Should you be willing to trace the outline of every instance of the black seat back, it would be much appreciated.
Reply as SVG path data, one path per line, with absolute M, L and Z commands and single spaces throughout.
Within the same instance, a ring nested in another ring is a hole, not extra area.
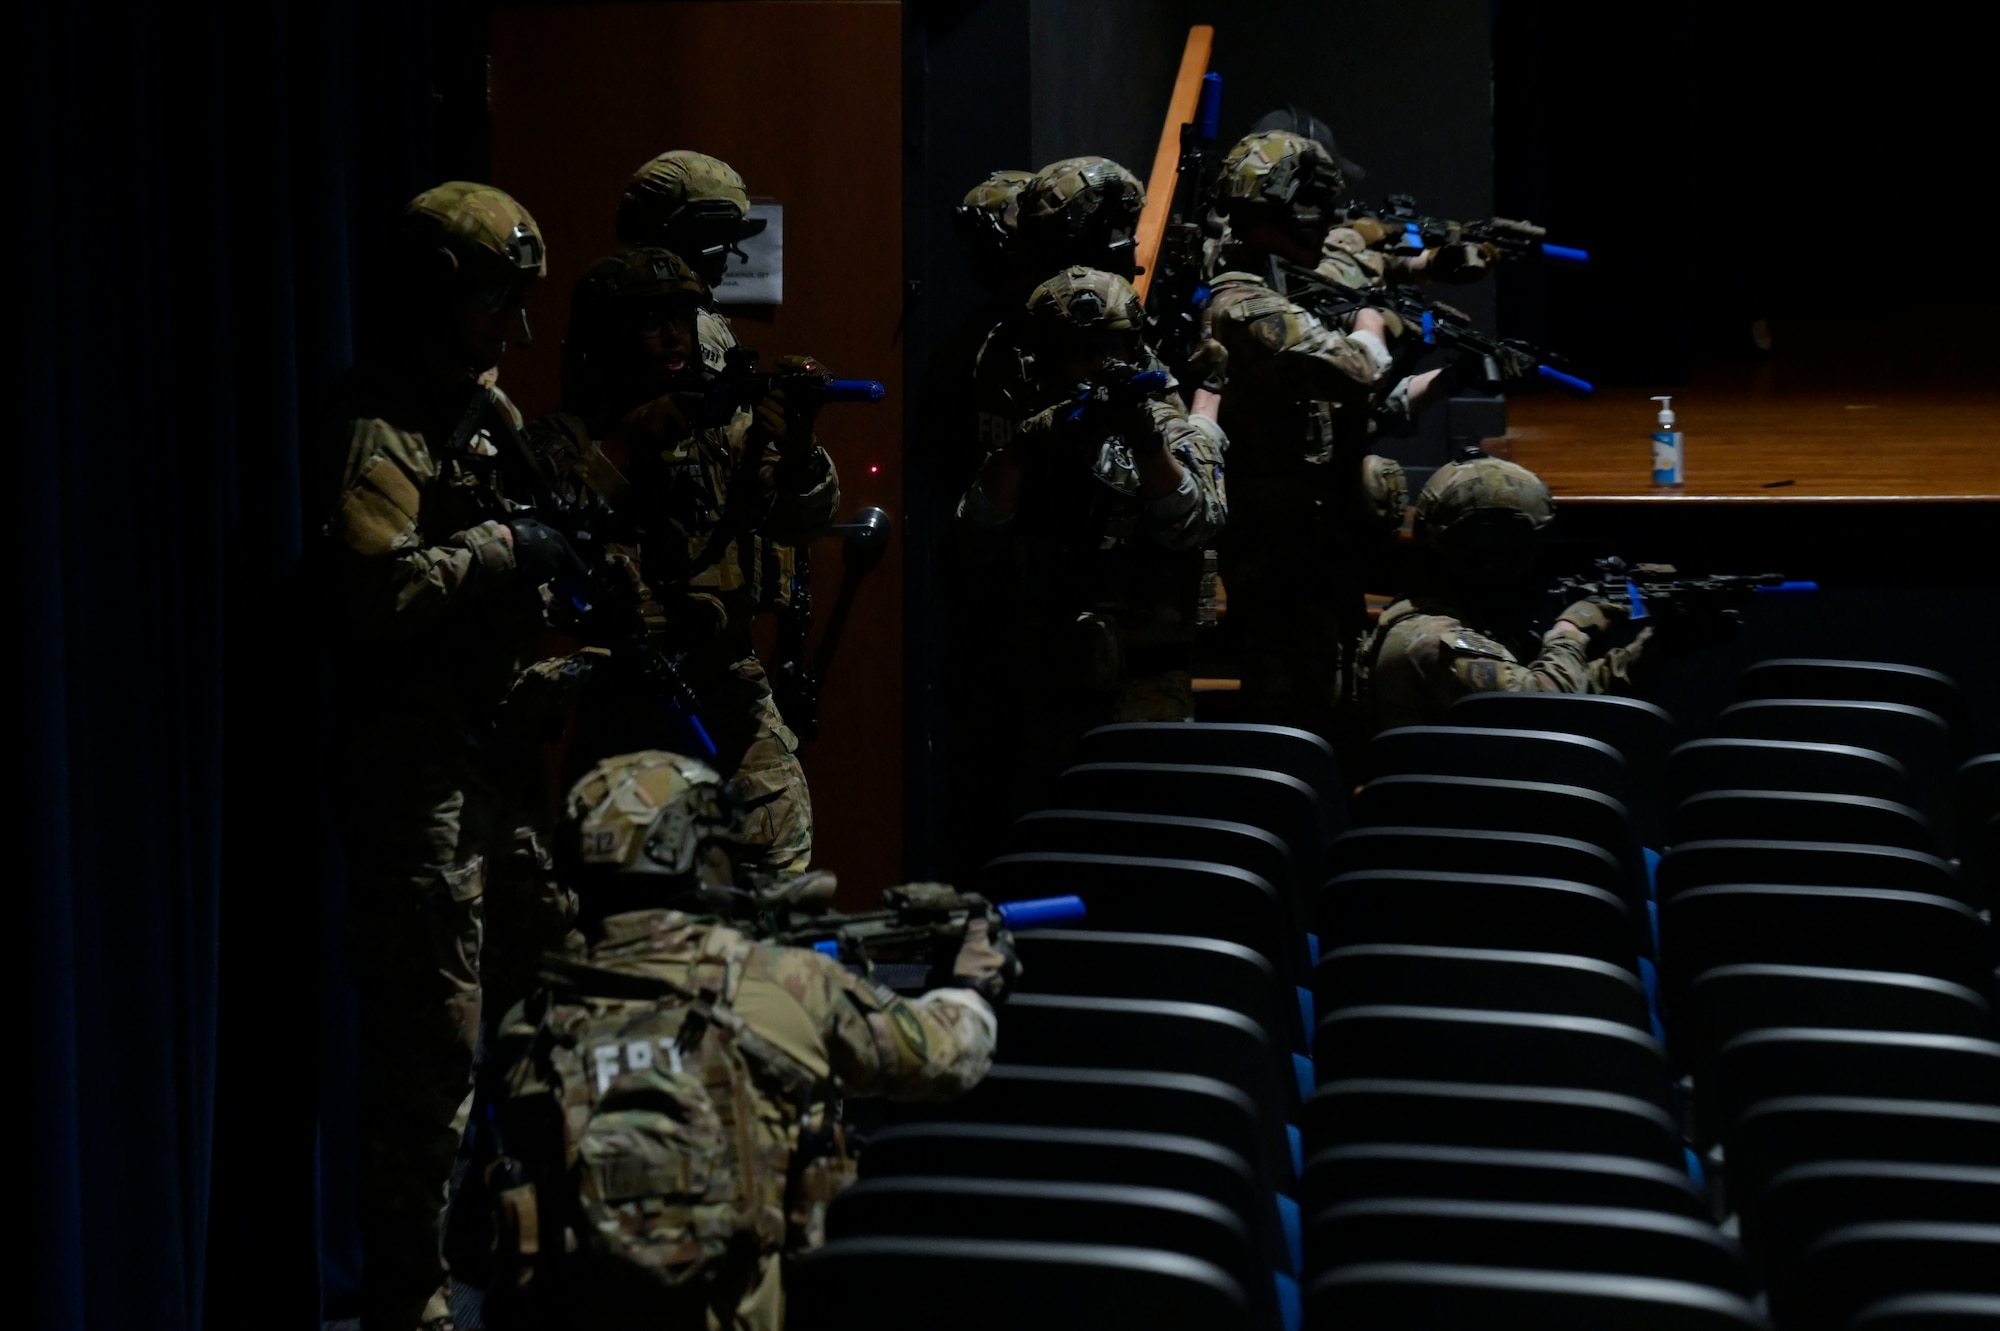
M 1358 944 L 1406 944 L 1567 952 L 1622 966 L 1631 966 L 1639 948 L 1638 929 L 1625 902 L 1604 889 L 1558 880 L 1489 874 L 1374 870 L 1340 875 L 1324 886 L 1316 906 L 1322 952 Z
M 1241 944 L 1190 935 L 1043 929 L 1017 933 L 1014 946 L 1024 966 L 1016 992 L 1081 996 L 1172 999 L 1213 1004 L 1241 1012 L 1261 1024 L 1283 1047 L 1302 1054 L 1309 1048 L 1296 991 L 1262 953 Z
M 1665 762 L 1676 741 L 1676 726 L 1669 713 L 1652 703 L 1626 696 L 1489 692 L 1468 695 L 1455 701 L 1445 715 L 1449 725 L 1531 730 L 1584 736 L 1609 744 L 1621 754 L 1636 788 L 1638 814 L 1647 845 L 1659 845 L 1667 802 L 1664 794 Z
M 1324 952 L 1315 972 L 1316 1009 L 1323 1014 L 1360 1004 L 1433 1004 L 1446 1007 L 1482 1007 L 1596 1018 L 1650 1032 L 1651 1024 L 1644 987 L 1632 969 L 1587 957 L 1561 953 L 1365 943 Z
M 1648 1210 L 1507 1201 L 1425 1198 L 1379 1198 L 1342 1203 L 1311 1214 L 1305 1224 L 1304 1249 L 1308 1276 L 1338 1266 L 1395 1262 L 1440 1262 L 1472 1266 L 1592 1272 L 1685 1281 L 1750 1297 L 1757 1291 L 1737 1249 L 1711 1222 Z
M 1642 1328 L 1646 1331 L 1750 1331 L 1767 1327 L 1763 1318 L 1738 1295 L 1694 1283 L 1588 1273 L 1535 1271 L 1429 1263 L 1395 1262 L 1336 1267 L 1315 1279 L 1305 1293 L 1306 1325 L 1356 1331 L 1404 1331 L 1418 1327 L 1541 1327 Z
M 1757 789 L 1849 794 L 1910 804 L 1916 790 L 1904 765 L 1889 755 L 1851 745 L 1818 742 L 1737 738 L 1713 738 L 1686 742 L 1674 750 L 1667 761 L 1667 797 L 1672 804 L 1705 791 L 1723 789 Z
M 1866 1159 L 2000 1168 L 2000 1107 L 1896 1098 L 1810 1095 L 1782 1097 L 1752 1104 L 1738 1114 L 1723 1140 L 1729 1163 L 1729 1189 L 1747 1234 L 1759 1223 L 1764 1187 L 1788 1168 L 1820 1161 Z
M 1951 776 L 1957 762 L 1955 742 L 1943 719 L 1931 711 L 1898 703 L 1788 698 L 1767 698 L 1731 704 L 1717 717 L 1716 732 L 1719 736 L 1849 744 L 1889 755 L 1902 764 L 1914 785 L 1911 802 L 1943 827 L 1950 805 Z
M 1307 1161 L 1300 1197 L 1308 1214 L 1341 1202 L 1384 1197 L 1437 1197 L 1644 1209 L 1703 1220 L 1709 1219 L 1707 1203 L 1684 1170 L 1630 1157 L 1568 1152 L 1394 1143 L 1359 1143 L 1315 1152 Z
M 1271 961 L 1292 985 L 1307 983 L 1310 965 L 1304 934 L 1288 902 L 1270 882 L 1233 866 L 1146 857 L 1057 852 L 1029 852 L 1000 856 L 981 868 L 981 892 L 997 903 L 1074 893 L 1084 898 L 1088 912 L 1080 926 L 1089 931 L 1177 933 L 1221 939 L 1251 948 Z
M 1765 1184 L 1743 1230 L 1744 1245 L 1767 1280 L 1787 1278 L 1811 1244 L 1824 1234 L 1851 1224 L 1883 1220 L 1980 1221 L 2000 1216 L 2000 1168 L 1957 1165 L 1849 1159 L 1818 1161 L 1788 1168 Z
M 1057 808 L 1034 811 L 1016 820 L 1005 839 L 1009 852 L 1048 851 L 1135 855 L 1227 864 L 1247 870 L 1300 898 L 1314 885 L 1300 877 L 1284 840 L 1270 830 L 1247 823 L 1179 815 L 1151 814 Z
M 1966 730 L 1965 697 L 1955 681 L 1938 671 L 1903 664 L 1806 658 L 1774 658 L 1752 664 L 1739 679 L 1737 696 L 1743 700 L 1794 699 L 1869 701 L 1902 704 L 1935 713 L 1955 732 L 1962 733 Z
M 934 1331 L 945 1308 L 951 1325 L 990 1331 L 1017 1331 L 1021 1326 L 1072 1326 L 1078 1308 L 1114 1306 L 1137 1325 L 1200 1331 L 1250 1326 L 1253 1309 L 1244 1291 L 1222 1269 L 1192 1257 L 1145 1248 L 1003 1240 L 874 1236 L 842 1240 L 790 1261 L 787 1272 L 787 1325 L 798 1331 L 851 1331 L 858 1309 L 867 1308 L 867 1325 L 880 1331 Z M 881 1298 L 884 1290 L 895 1290 L 894 1299 Z
M 1807 792 L 1729 789 L 1700 793 L 1680 802 L 1672 816 L 1672 842 L 1760 839 L 1815 843 L 1853 843 L 1896 848 L 1926 854 L 1935 853 L 1940 843 L 1928 818 L 1907 804 L 1856 795 Z
M 1793 841 L 1769 839 L 1694 840 L 1673 845 L 1662 858 L 1658 872 L 1658 899 L 1664 903 L 1688 888 L 1727 883 L 1769 883 L 1824 887 L 1869 887 L 1928 893 L 1965 900 L 1966 895 L 1953 865 L 1934 855 L 1887 846 L 1842 842 Z
M 1687 1158 L 1674 1118 L 1655 1104 L 1631 1097 L 1578 1089 L 1433 1081 L 1358 1079 L 1324 1081 L 1305 1105 L 1303 1126 L 1308 1153 L 1344 1145 L 1393 1142 L 1625 1156 L 1674 1168 L 1685 1168 Z
M 1285 842 L 1302 881 L 1311 882 L 1323 875 L 1324 847 L 1331 838 L 1325 829 L 1338 821 L 1328 817 L 1312 784 L 1279 771 L 1221 765 L 1121 762 L 1095 762 L 1075 764 L 1059 777 L 1047 807 L 1194 817 L 1246 823 L 1268 830 Z
M 1837 1028 L 1924 1032 L 1985 1039 L 1994 1033 L 1993 1014 L 1986 998 L 1964 986 L 1927 976 L 1896 972 L 1830 967 L 1751 963 L 1716 966 L 1695 976 L 1684 992 L 1683 1006 L 1676 1011 L 1675 1042 L 1699 1081 L 1708 1063 L 1725 1042 L 1746 1031 L 1769 1027 L 1820 1025 Z
M 1979 1224 L 1927 1221 L 1889 1221 L 1851 1225 L 1822 1236 L 1807 1250 L 1791 1278 L 1773 1282 L 1769 1304 L 1782 1325 L 1841 1326 L 1865 1308 L 1885 1298 L 1904 1294 L 1943 1291 L 2000 1296 L 2000 1223 Z
M 1322 838 L 1329 840 L 1345 828 L 1346 790 L 1332 747 L 1319 735 L 1292 727 L 1250 723 L 1221 723 L 1129 722 L 1100 727 L 1085 735 L 1077 753 L 1079 763 L 1129 762 L 1168 763 L 1261 769 L 1297 778 L 1312 787 L 1320 800 Z
M 1464 1079 L 1483 1083 L 1575 1087 L 1634 1097 L 1669 1108 L 1668 1075 L 1663 1051 L 1654 1038 L 1625 1024 L 1592 1018 L 1520 1012 L 1395 1005 L 1373 1005 L 1335 1009 L 1321 1018 L 1314 1046 L 1322 1076 L 1431 1080 Z
M 1955 1036 L 1893 1031 L 1785 1027 L 1753 1030 L 1737 1036 L 1719 1049 L 1699 1098 L 1704 1128 L 1711 1138 L 1721 1134 L 1748 1105 L 1789 1095 L 1884 1096 L 2000 1106 L 2000 1042 Z
M 1610 891 L 1631 902 L 1631 884 L 1616 856 L 1599 846 L 1569 837 L 1541 835 L 1526 837 L 1514 832 L 1460 828 L 1387 826 L 1354 828 L 1335 841 L 1328 853 L 1331 875 L 1370 869 L 1392 869 L 1509 874 L 1583 882 Z

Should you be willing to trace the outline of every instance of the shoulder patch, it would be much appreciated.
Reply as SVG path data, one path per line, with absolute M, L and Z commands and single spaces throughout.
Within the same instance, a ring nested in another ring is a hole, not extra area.
M 1285 313 L 1280 312 L 1262 316 L 1251 323 L 1250 328 L 1259 343 L 1273 351 L 1282 351 L 1292 340 L 1292 329 L 1290 321 Z
M 912 1010 L 908 1001 L 899 996 L 884 1008 L 900 1039 L 921 1059 L 929 1059 L 928 1042 L 921 1022 Z

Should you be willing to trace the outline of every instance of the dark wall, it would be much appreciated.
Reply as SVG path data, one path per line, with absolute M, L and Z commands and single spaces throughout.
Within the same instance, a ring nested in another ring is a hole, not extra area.
M 1065 157 L 1090 154 L 1110 157 L 1144 179 L 1149 176 L 1186 38 L 1191 5 L 1182 0 L 1030 0 L 1030 22 L 1032 170 Z

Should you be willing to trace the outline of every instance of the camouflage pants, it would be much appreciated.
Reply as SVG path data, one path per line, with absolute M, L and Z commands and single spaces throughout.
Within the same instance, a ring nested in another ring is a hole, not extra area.
M 779 713 L 764 667 L 754 655 L 745 656 L 710 674 L 695 685 L 711 715 L 706 717 L 718 749 L 718 769 L 745 789 L 748 797 L 741 829 L 742 839 L 762 856 L 762 866 L 783 874 L 802 873 L 810 864 L 813 826 L 810 794 L 798 756 L 798 739 Z
M 345 735 L 340 815 L 350 869 L 349 955 L 359 1002 L 360 1219 L 364 1260 L 364 1325 L 371 1331 L 415 1328 L 426 1300 L 445 1280 L 439 1242 L 448 1182 L 464 1128 L 484 1004 L 505 1005 L 525 990 L 540 951 L 563 944 L 574 914 L 574 900 L 555 884 L 545 844 L 539 766 L 522 754 L 490 758 L 418 726 L 371 726 Z
M 1241 711 L 1245 721 L 1300 727 L 1333 740 L 1339 728 L 1336 713 L 1342 704 L 1354 644 L 1366 623 L 1364 598 L 1346 570 L 1329 566 L 1337 561 L 1332 544 L 1321 537 L 1310 513 L 1272 514 L 1272 521 L 1233 525 L 1220 552 L 1220 568 L 1227 594 L 1227 626 L 1241 680 Z

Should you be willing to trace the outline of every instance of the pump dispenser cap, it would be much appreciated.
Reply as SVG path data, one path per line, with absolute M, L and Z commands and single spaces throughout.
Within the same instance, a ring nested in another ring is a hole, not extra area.
M 1663 404 L 1658 416 L 1658 424 L 1662 430 L 1671 430 L 1675 423 L 1675 415 L 1671 408 L 1671 395 L 1665 396 L 1655 396 L 1650 399 Z

